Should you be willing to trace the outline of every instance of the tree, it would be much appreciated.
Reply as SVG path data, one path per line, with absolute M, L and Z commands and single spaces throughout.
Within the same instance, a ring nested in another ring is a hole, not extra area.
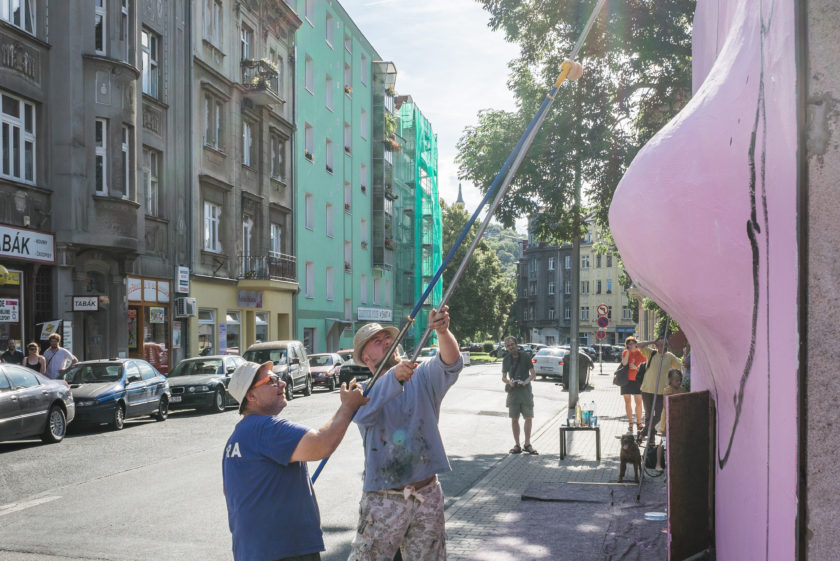
M 505 324 L 511 306 L 515 299 L 514 280 L 502 274 L 500 261 L 485 239 L 481 239 L 448 302 L 453 320 L 450 328 L 460 341 L 475 341 L 490 337 L 496 339 L 500 334 L 500 327 Z M 448 206 L 441 200 L 443 248 L 451 248 L 469 218 L 465 210 L 459 205 Z M 474 237 L 478 227 L 474 225 L 454 255 L 449 265 L 443 272 L 443 287 L 447 290 Z
M 690 85 L 691 22 L 695 0 L 610 0 L 596 22 L 578 59 L 586 69 L 579 82 L 565 84 L 558 90 L 554 104 L 497 213 L 499 220 L 509 227 L 517 217 L 543 212 L 534 224 L 538 238 L 563 244 L 581 235 L 583 205 L 575 196 L 580 192 L 601 226 L 606 226 L 609 206 L 615 187 L 635 153 L 689 99 Z M 482 110 L 478 115 L 478 124 L 466 128 L 458 144 L 459 176 L 472 181 L 485 192 L 558 75 L 562 60 L 572 49 L 596 1 L 564 0 L 478 0 L 491 15 L 490 27 L 504 31 L 507 39 L 520 45 L 521 55 L 509 64 L 511 72 L 508 84 L 517 101 L 518 111 Z

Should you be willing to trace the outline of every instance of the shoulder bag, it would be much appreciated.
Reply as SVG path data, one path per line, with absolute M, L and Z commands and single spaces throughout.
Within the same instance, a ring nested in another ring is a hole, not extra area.
M 629 360 L 627 364 L 621 364 L 616 370 L 613 377 L 613 384 L 618 386 L 622 386 L 626 385 L 629 381 L 628 375 L 629 371 Z

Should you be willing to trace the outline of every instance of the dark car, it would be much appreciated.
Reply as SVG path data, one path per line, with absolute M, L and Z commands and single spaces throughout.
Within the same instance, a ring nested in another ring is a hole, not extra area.
M 578 350 L 587 354 L 592 361 L 597 360 L 598 353 L 596 349 L 590 346 L 580 346 Z
M 615 346 L 607 344 L 595 344 L 591 346 L 597 351 L 595 352 L 600 352 L 600 359 L 604 361 L 611 362 L 619 360 L 621 354 L 620 352 L 616 353 L 616 349 Z M 598 360 L 597 355 L 594 360 Z
M 297 340 L 282 340 L 252 344 L 243 355 L 245 360 L 261 364 L 267 361 L 274 362 L 273 371 L 286 383 L 286 400 L 293 400 L 293 392 L 300 391 L 306 396 L 312 395 L 312 380 L 307 352 L 302 342 Z
M 317 353 L 309 355 L 310 371 L 314 385 L 327 387 L 330 391 L 335 390 L 340 383 L 340 369 L 344 362 L 340 355 L 336 353 Z
M 77 409 L 76 423 L 95 424 L 107 423 L 115 430 L 121 430 L 126 419 L 152 415 L 158 422 L 167 420 L 171 393 L 167 379 L 145 360 L 116 358 L 80 362 L 67 369 L 61 377 L 69 384 Z
M 357 364 L 352 358 L 343 363 L 339 375 L 339 383 L 349 383 L 354 377 L 357 382 L 362 382 L 372 377 L 372 373 L 366 365 L 362 364 Z
M 239 365 L 245 362 L 243 358 L 236 355 L 215 355 L 190 358 L 182 360 L 168 375 L 171 394 L 170 409 L 205 409 L 215 412 L 223 412 L 226 406 L 239 404 L 226 392 L 232 374 Z
M 75 416 L 75 404 L 69 386 L 62 380 L 52 380 L 30 369 L 11 364 L 1 364 L 0 369 L 0 441 L 39 437 L 46 443 L 58 443 L 64 438 L 67 426 Z

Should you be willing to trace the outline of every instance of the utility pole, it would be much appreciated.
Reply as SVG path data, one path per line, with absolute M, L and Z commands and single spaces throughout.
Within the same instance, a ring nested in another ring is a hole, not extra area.
M 570 342 L 569 375 L 568 394 L 569 398 L 567 414 L 569 418 L 573 418 L 579 395 L 579 331 L 580 309 L 579 303 L 580 283 L 580 237 L 581 209 L 581 178 L 582 172 L 579 154 L 579 149 L 576 149 L 574 159 L 574 184 L 575 190 L 573 211 L 574 215 L 572 235 L 571 302 Z M 580 108 L 580 89 L 574 89 L 575 107 Z M 575 146 L 579 146 L 579 136 L 578 129 L 574 128 L 572 133 L 578 141 Z

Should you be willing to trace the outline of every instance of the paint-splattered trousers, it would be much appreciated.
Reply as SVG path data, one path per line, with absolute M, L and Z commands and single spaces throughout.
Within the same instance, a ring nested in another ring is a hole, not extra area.
M 444 512 L 444 498 L 440 484 L 436 479 L 418 490 L 407 487 L 402 490 L 390 490 L 365 492 L 361 498 L 359 523 L 348 561 L 392 561 L 399 548 L 405 561 L 445 561 L 446 555 Z

